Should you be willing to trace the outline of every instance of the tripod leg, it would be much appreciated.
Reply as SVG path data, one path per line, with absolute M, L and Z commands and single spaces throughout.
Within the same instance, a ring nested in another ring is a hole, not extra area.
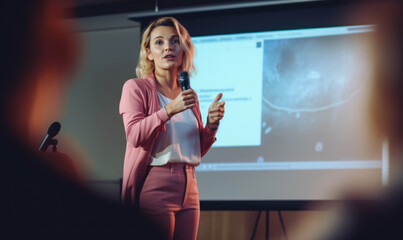
M 268 210 L 266 210 L 266 240 L 269 240 L 269 219 L 270 211 Z
M 251 240 L 255 240 L 254 239 L 256 232 L 258 224 L 260 219 L 261 213 L 262 212 L 261 209 L 258 213 L 254 228 L 253 232 L 252 233 Z

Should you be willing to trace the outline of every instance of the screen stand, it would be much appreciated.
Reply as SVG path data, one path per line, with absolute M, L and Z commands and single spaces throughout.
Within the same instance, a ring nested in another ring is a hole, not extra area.
M 280 223 L 282 228 L 283 234 L 285 239 L 288 240 L 287 232 L 286 231 L 284 221 L 282 216 L 281 211 L 277 211 Z M 269 210 L 265 210 L 266 214 L 265 239 L 268 240 L 269 240 L 269 218 L 270 212 Z M 261 216 L 262 210 L 259 210 L 255 224 L 254 229 L 252 233 L 251 240 L 254 240 L 255 236 L 259 221 Z
M 251 240 L 254 240 L 255 236 L 259 221 L 261 216 L 262 210 L 259 210 L 255 224 L 254 229 L 252 233 Z M 266 212 L 266 224 L 265 228 L 266 230 L 265 235 L 266 233 L 266 238 L 264 239 L 269 240 L 269 217 L 270 211 L 268 210 L 264 211 Z

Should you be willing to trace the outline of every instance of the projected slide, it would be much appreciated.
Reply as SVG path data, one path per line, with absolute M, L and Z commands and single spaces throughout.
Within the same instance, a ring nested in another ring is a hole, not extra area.
M 195 60 L 198 73 L 191 81 L 191 86 L 198 93 L 204 122 L 209 105 L 219 92 L 223 92 L 226 103 L 226 115 L 220 126 L 217 136 L 218 140 L 197 169 L 199 172 L 208 171 L 296 170 L 313 169 L 372 169 L 381 168 L 381 143 L 370 142 L 365 124 L 366 117 L 364 109 L 369 88 L 370 71 L 366 46 L 368 34 L 374 30 L 374 26 L 352 26 L 294 30 L 197 37 L 192 38 L 197 49 Z
M 258 48 L 256 41 L 250 40 L 231 41 L 226 38 L 211 37 L 193 41 L 197 42 L 195 61 L 198 70 L 198 74 L 191 80 L 191 86 L 198 94 L 201 111 L 205 122 L 209 107 L 218 93 L 223 92 L 223 98 L 226 102 L 226 117 L 222 121 L 220 125 L 220 130 L 217 136 L 218 140 L 214 146 L 219 147 L 256 146 L 261 146 L 262 81 L 262 57 L 263 49 L 259 44 Z M 241 123 L 248 123 L 248 127 L 240 127 Z

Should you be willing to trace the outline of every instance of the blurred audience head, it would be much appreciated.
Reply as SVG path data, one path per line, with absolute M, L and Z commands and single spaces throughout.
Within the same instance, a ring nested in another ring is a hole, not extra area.
M 401 1 L 386 0 L 375 2 L 365 13 L 365 17 L 371 19 L 377 24 L 376 33 L 373 45 L 374 53 L 374 79 L 372 88 L 371 111 L 377 135 L 383 138 L 388 138 L 390 141 L 401 144 L 403 140 L 403 46 L 403 25 L 402 21 L 403 5 Z
M 33 140 L 37 143 L 47 130 L 50 123 L 58 119 L 64 95 L 66 91 L 66 85 L 74 67 L 78 56 L 77 41 L 72 21 L 66 21 L 71 15 L 72 4 L 66 0 L 12 0 L 2 5 L 2 36 L 1 53 L 2 73 L 1 82 L 2 86 L 0 91 L 2 112 L 1 118 L 3 127 L 17 134 L 21 140 L 28 142 Z

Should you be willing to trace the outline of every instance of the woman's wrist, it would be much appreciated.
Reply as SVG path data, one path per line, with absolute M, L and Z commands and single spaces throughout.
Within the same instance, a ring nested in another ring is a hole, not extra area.
M 167 114 L 170 120 L 171 117 L 171 112 L 169 108 L 168 110 L 169 106 L 167 105 L 165 106 L 164 107 L 165 111 Z

